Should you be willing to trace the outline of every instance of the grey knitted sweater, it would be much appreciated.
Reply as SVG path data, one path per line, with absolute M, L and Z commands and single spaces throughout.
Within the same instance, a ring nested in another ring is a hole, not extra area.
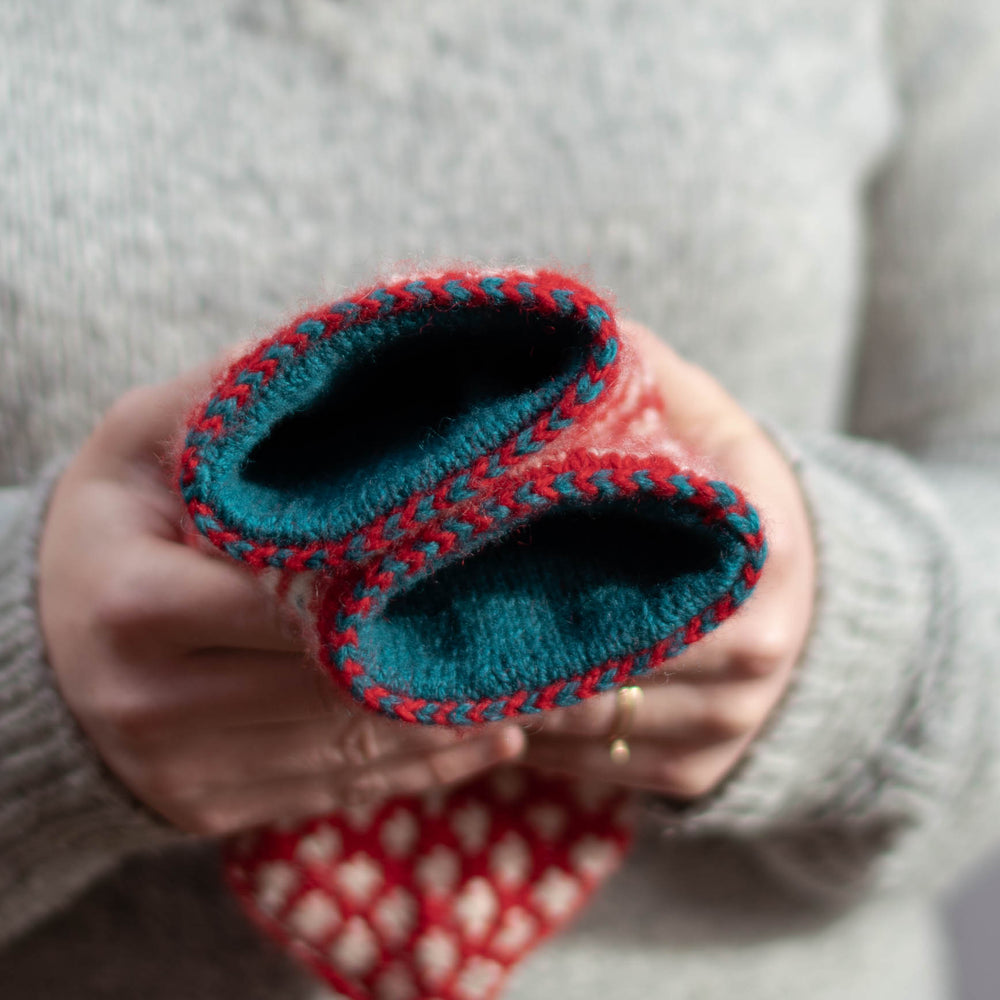
M 1000 5 L 993 0 L 565 0 L 485 2 L 385 0 L 8 0 L 0 6 L 0 809 L 0 995 L 11 1000 L 297 1000 L 321 992 L 249 928 L 219 884 L 213 846 L 183 839 L 146 817 L 102 769 L 57 695 L 42 648 L 32 600 L 34 552 L 52 470 L 127 386 L 163 378 L 399 263 L 469 260 L 564 265 L 615 291 L 620 306 L 718 376 L 793 452 L 813 512 L 822 568 L 815 623 L 793 690 L 741 768 L 715 796 L 678 816 L 651 809 L 641 847 L 574 928 L 533 955 L 514 978 L 510 998 L 934 998 L 945 989 L 931 895 L 1000 833 L 1000 127 Z

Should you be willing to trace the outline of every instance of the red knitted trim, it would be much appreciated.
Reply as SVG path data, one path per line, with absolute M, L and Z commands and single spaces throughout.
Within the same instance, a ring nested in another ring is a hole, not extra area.
M 601 386 L 601 394 L 614 386 L 618 373 L 615 363 L 617 328 L 609 305 L 586 286 L 555 272 L 482 272 L 454 271 L 431 277 L 413 276 L 385 286 L 369 288 L 335 304 L 300 315 L 228 367 L 210 399 L 198 409 L 189 422 L 186 443 L 178 458 L 177 477 L 189 517 L 213 545 L 258 570 L 276 566 L 292 572 L 315 570 L 335 571 L 390 546 L 398 531 L 411 531 L 421 523 L 419 512 L 430 506 L 437 512 L 450 506 L 449 493 L 459 484 L 463 492 L 478 492 L 489 480 L 554 440 L 597 400 L 579 387 Z M 286 364 L 303 355 L 317 344 L 358 324 L 420 308 L 480 308 L 510 302 L 525 311 L 595 323 L 593 346 L 579 379 L 570 384 L 552 407 L 497 448 L 445 478 L 434 487 L 409 497 L 404 503 L 343 538 L 284 545 L 247 537 L 198 494 L 197 474 L 205 445 L 225 434 L 240 413 Z

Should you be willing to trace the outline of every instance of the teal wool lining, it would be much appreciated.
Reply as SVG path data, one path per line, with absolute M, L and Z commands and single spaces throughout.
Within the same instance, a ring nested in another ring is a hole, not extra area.
M 475 309 L 419 309 L 356 325 L 283 365 L 230 430 L 204 446 L 203 468 L 212 470 L 202 486 L 204 500 L 245 537 L 287 544 L 343 537 L 506 441 L 549 409 L 583 369 L 594 334 L 580 322 L 502 305 Z
M 405 585 L 392 596 L 382 610 L 357 623 L 359 658 L 368 664 L 370 680 L 407 696 L 437 701 L 507 697 L 516 690 L 536 690 L 596 665 L 649 647 L 687 624 L 732 588 L 746 561 L 746 548 L 734 533 L 706 527 L 696 510 L 647 496 L 609 500 L 583 508 L 560 504 L 470 556 Z

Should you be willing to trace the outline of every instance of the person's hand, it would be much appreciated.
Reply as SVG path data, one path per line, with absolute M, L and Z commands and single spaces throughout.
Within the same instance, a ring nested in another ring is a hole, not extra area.
M 773 442 L 709 374 L 682 359 L 643 328 L 632 326 L 628 329 L 657 373 L 672 432 L 694 452 L 711 460 L 720 477 L 741 488 L 761 513 L 768 541 L 768 558 L 756 591 L 736 616 L 642 682 L 643 694 L 630 723 L 628 763 L 613 763 L 609 750 L 611 732 L 618 718 L 617 694 L 611 693 L 549 714 L 531 731 L 525 762 L 564 774 L 599 778 L 689 801 L 711 792 L 738 763 L 781 700 L 803 648 L 811 621 L 815 582 L 815 552 L 807 510 L 794 473 Z
M 430 787 L 458 782 L 520 753 L 524 737 L 515 725 L 498 725 L 471 733 L 422 728 L 382 719 L 347 702 L 305 657 L 303 641 L 284 623 L 276 601 L 246 569 L 187 546 L 181 537 L 182 507 L 169 482 L 162 455 L 207 379 L 207 370 L 158 387 L 133 390 L 114 405 L 61 478 L 52 497 L 40 546 L 38 599 L 47 653 L 65 701 L 107 765 L 139 799 L 183 830 L 210 835 L 227 834 L 248 826 L 324 812 L 364 799 L 422 792 Z

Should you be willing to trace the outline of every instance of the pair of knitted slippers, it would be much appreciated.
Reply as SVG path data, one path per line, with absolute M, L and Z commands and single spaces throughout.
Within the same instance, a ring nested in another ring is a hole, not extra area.
M 559 273 L 472 270 L 401 279 L 301 316 L 231 365 L 189 422 L 178 481 L 193 526 L 210 544 L 256 571 L 267 571 L 306 620 L 322 667 L 349 696 L 368 709 L 414 724 L 467 726 L 566 707 L 642 677 L 727 619 L 750 593 L 762 570 L 766 548 L 757 515 L 735 488 L 709 477 L 670 435 L 662 398 L 606 301 Z M 621 859 L 629 843 L 630 799 L 623 791 L 506 768 L 452 792 L 387 802 L 244 835 L 226 848 L 227 875 L 253 919 L 338 991 L 356 1000 L 490 1000 L 519 959 L 573 916 Z

